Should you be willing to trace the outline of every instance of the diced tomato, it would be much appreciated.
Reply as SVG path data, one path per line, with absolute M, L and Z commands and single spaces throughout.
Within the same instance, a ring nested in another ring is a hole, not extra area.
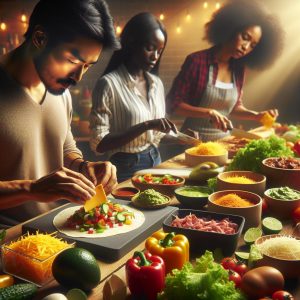
M 110 221 L 109 220 L 106 224 L 111 228 L 113 228 L 113 223 Z
M 95 233 L 94 232 L 94 229 L 93 228 L 89 228 L 88 232 L 86 233 L 91 234 Z
M 121 222 L 118 223 L 119 226 L 123 226 L 123 223 Z
M 92 225 L 92 221 L 91 220 L 87 220 L 86 219 L 85 224 L 90 225 Z
M 300 140 L 296 141 L 298 142 L 295 142 L 293 149 L 295 153 L 299 156 L 300 156 Z

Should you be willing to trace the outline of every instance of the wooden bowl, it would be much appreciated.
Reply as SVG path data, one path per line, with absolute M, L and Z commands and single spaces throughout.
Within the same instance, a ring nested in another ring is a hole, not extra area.
M 224 154 L 216 155 L 198 155 L 190 153 L 190 149 L 186 149 L 188 150 L 185 150 L 185 163 L 188 165 L 193 167 L 201 163 L 206 162 L 213 162 L 219 165 L 220 166 L 222 166 L 226 164 L 228 159 L 228 151 L 226 150 Z
M 268 160 L 276 159 L 276 157 L 270 157 L 272 158 L 267 158 L 262 161 L 262 172 L 267 178 L 267 186 L 271 188 L 272 187 L 288 186 L 293 189 L 300 190 L 300 169 L 288 169 L 272 167 L 267 164 Z
M 172 177 L 179 180 L 179 182 L 174 184 L 169 184 L 151 183 L 139 182 L 138 183 L 137 178 L 142 175 L 136 175 L 131 178 L 131 180 L 132 184 L 141 191 L 143 191 L 147 189 L 153 189 L 159 192 L 164 195 L 171 196 L 175 195 L 174 194 L 175 189 L 176 189 L 184 185 L 185 181 L 183 177 L 172 175 Z M 151 174 L 153 176 L 158 177 L 162 177 L 165 175 L 161 175 Z
M 263 196 L 266 186 L 266 177 L 263 175 L 254 172 L 248 171 L 227 171 L 229 172 L 224 172 L 219 174 L 217 177 L 217 191 L 228 190 L 241 190 L 250 192 Z M 243 176 L 247 178 L 251 179 L 256 182 L 254 183 L 249 184 L 241 183 L 233 183 L 226 181 L 226 178 L 234 176 Z
M 260 196 L 256 194 L 247 191 L 237 190 L 225 190 L 223 191 L 219 191 L 212 194 L 208 197 L 208 211 L 243 216 L 245 219 L 244 231 L 251 227 L 258 227 L 261 221 L 262 205 L 262 200 Z M 242 198 L 252 201 L 253 205 L 248 207 L 227 207 L 216 204 L 214 201 L 219 198 L 230 193 L 236 194 Z
M 263 254 L 263 258 L 257 261 L 256 266 L 270 266 L 275 268 L 279 270 L 283 275 L 285 279 L 292 278 L 298 278 L 300 275 L 300 260 L 294 260 L 282 259 L 269 256 L 265 254 Z M 266 235 L 259 238 L 255 241 L 255 245 L 259 245 L 265 241 L 265 240 L 277 237 L 282 235 L 278 234 L 274 234 L 272 235 Z
M 289 200 L 276 199 L 276 198 L 270 196 L 269 192 L 273 189 L 267 189 L 264 194 L 264 198 L 267 203 L 268 206 L 267 206 L 270 211 L 272 215 L 280 219 L 292 219 L 292 213 L 296 208 L 300 206 L 300 197 L 299 199 Z

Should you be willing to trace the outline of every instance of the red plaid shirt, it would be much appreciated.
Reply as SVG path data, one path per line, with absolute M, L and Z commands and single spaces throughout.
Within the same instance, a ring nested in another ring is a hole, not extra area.
M 183 64 L 179 73 L 173 82 L 171 89 L 167 96 L 167 109 L 169 113 L 173 112 L 179 104 L 179 103 L 184 102 L 194 106 L 199 106 L 203 94 L 207 85 L 209 76 L 209 66 L 214 64 L 213 73 L 213 83 L 215 84 L 217 76 L 218 68 L 215 52 L 216 46 L 211 48 L 193 53 L 187 56 Z M 244 82 L 244 77 L 245 70 L 243 66 L 239 65 L 236 61 L 231 61 L 231 67 L 235 78 L 239 96 L 235 107 L 242 104 L 242 89 Z

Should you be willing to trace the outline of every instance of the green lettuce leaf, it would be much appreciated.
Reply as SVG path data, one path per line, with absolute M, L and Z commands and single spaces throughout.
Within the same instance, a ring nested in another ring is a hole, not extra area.
M 206 251 L 204 255 L 197 259 L 194 266 L 190 263 L 186 263 L 181 270 L 174 270 L 172 275 L 167 275 L 166 280 L 166 285 L 164 291 L 159 295 L 158 299 L 169 300 L 184 300 L 188 299 L 217 300 L 242 300 L 246 298 L 234 287 L 234 283 L 228 279 L 228 271 L 224 269 L 220 264 L 214 262 L 213 256 L 210 251 Z

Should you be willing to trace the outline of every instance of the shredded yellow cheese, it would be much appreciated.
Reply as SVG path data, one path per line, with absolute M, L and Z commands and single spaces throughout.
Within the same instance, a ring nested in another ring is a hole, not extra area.
M 52 279 L 52 264 L 55 257 L 58 253 L 64 249 L 72 247 L 72 245 L 65 242 L 55 236 L 55 234 L 43 234 L 38 232 L 35 234 L 29 234 L 22 236 L 16 241 L 11 242 L 2 249 L 3 264 L 6 272 L 7 272 L 35 283 L 38 285 L 43 285 Z
M 257 182 L 253 180 L 244 176 L 229 176 L 223 179 L 223 180 L 230 183 L 247 184 L 253 184 Z
M 65 248 L 68 247 L 69 244 L 55 237 L 54 234 L 45 234 L 37 233 L 34 235 L 30 235 L 29 232 L 26 236 L 22 236 L 16 241 L 10 243 L 7 247 L 20 253 L 23 253 L 29 256 L 33 257 L 37 259 L 45 259 Z
M 265 241 L 258 245 L 258 247 L 261 253 L 277 259 L 294 260 L 300 260 L 300 240 L 295 239 L 294 237 L 288 236 L 277 236 L 279 237 L 270 238 L 265 240 Z
M 209 142 L 205 143 L 200 143 L 198 146 L 188 149 L 188 153 L 190 154 L 197 155 L 220 155 L 225 154 L 226 150 L 222 144 L 215 142 Z
M 253 206 L 253 204 L 249 201 L 245 199 L 241 198 L 241 197 L 234 193 L 230 193 L 225 195 L 224 195 L 214 201 L 216 204 L 227 207 L 246 207 Z

